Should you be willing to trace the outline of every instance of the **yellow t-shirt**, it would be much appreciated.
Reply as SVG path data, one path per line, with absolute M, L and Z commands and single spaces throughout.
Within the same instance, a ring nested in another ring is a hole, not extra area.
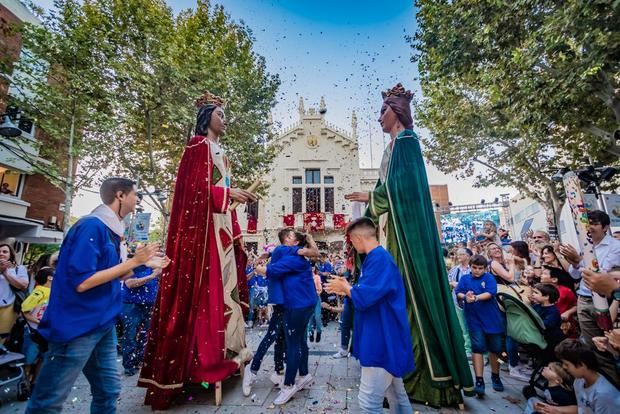
M 38 306 L 46 304 L 49 300 L 50 294 L 50 288 L 43 286 L 37 286 L 32 292 L 24 301 L 22 304 L 22 312 L 29 312 Z

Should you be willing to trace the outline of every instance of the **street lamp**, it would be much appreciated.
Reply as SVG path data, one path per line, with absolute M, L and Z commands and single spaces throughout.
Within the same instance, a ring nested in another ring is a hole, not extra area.
M 3 122 L 0 125 L 0 135 L 2 136 L 14 138 L 15 137 L 19 137 L 23 132 L 12 122 L 10 116 L 9 118 L 10 113 L 3 113 L 5 114 L 0 114 L 0 118 L 3 118 Z

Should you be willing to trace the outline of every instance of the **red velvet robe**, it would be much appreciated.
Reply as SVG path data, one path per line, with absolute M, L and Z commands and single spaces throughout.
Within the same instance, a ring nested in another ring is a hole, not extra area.
M 245 280 L 245 256 L 241 244 L 241 233 L 235 214 L 232 210 L 232 229 L 221 230 L 216 235 L 214 223 L 214 213 L 219 220 L 227 213 L 229 205 L 229 187 L 216 185 L 227 174 L 215 165 L 212 146 L 205 137 L 195 136 L 188 143 L 179 166 L 169 226 L 166 252 L 172 261 L 162 274 L 159 290 L 152 317 L 150 332 L 138 385 L 148 388 L 145 403 L 154 409 L 166 409 L 185 384 L 206 382 L 214 383 L 230 376 L 239 368 L 238 364 L 230 359 L 233 355 L 227 348 L 225 333 L 232 309 L 225 304 L 223 278 L 220 262 L 222 247 L 229 252 L 233 248 L 238 262 L 231 272 L 236 272 L 236 288 L 232 293 L 234 307 L 238 307 L 239 297 L 247 298 L 247 284 Z M 245 344 L 244 332 L 241 342 Z

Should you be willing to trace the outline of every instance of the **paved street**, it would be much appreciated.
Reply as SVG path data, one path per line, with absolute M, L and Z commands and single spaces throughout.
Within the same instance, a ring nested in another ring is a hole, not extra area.
M 358 362 L 351 358 L 335 360 L 330 357 L 337 349 L 335 344 L 339 342 L 337 328 L 337 324 L 332 322 L 325 330 L 321 344 L 310 343 L 310 371 L 317 379 L 311 389 L 300 392 L 284 407 L 276 408 L 272 403 L 277 393 L 268 378 L 273 366 L 272 353 L 267 356 L 259 375 L 259 381 L 253 388 L 252 395 L 246 398 L 242 394 L 240 377 L 234 377 L 223 383 L 223 401 L 221 407 L 214 407 L 214 390 L 197 387 L 188 389 L 169 413 L 240 413 L 244 414 L 299 413 L 359 413 L 357 397 L 360 369 Z M 490 375 L 486 372 L 487 394 L 484 400 L 469 397 L 465 401 L 467 413 L 521 413 L 526 402 L 519 392 L 524 383 L 512 380 L 503 372 L 503 380 L 507 390 L 501 394 L 493 391 L 490 386 Z M 150 413 L 150 409 L 143 406 L 145 390 L 135 386 L 137 377 L 123 377 L 123 390 L 118 405 L 118 413 Z M 66 403 L 64 413 L 89 413 L 90 392 L 88 384 L 83 375 L 75 385 Z M 0 414 L 23 413 L 26 403 L 14 401 L 14 387 L 5 387 L 2 391 L 3 405 L 0 409 Z M 254 350 L 266 330 L 259 328 L 248 330 L 248 342 Z M 438 410 L 414 403 L 414 412 L 425 413 L 457 413 L 458 410 L 448 409 Z

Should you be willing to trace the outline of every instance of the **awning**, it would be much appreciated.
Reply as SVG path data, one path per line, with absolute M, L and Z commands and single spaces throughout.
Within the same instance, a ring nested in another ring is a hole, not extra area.
M 58 244 L 62 242 L 64 232 L 53 229 L 45 228 L 42 221 L 25 218 L 13 217 L 4 215 L 0 215 L 0 239 L 9 238 L 13 238 L 19 241 L 28 243 L 45 244 Z

